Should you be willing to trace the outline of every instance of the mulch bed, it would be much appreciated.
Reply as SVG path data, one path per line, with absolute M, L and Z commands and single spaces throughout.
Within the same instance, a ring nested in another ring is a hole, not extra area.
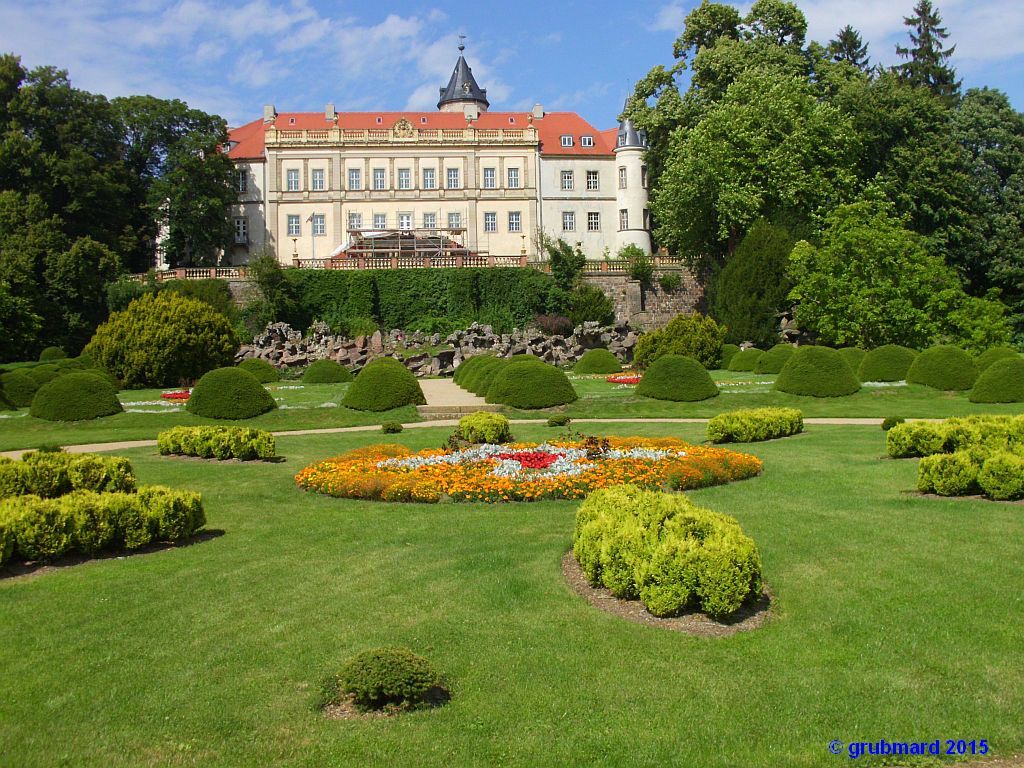
M 155 454 L 163 458 L 204 463 L 223 464 L 247 464 L 270 463 L 283 463 L 287 459 L 283 456 L 277 456 L 266 459 L 256 459 L 244 460 L 236 458 L 225 459 L 209 458 L 180 454 L 159 454 Z
M 1015 500 L 999 501 L 991 499 L 979 494 L 964 496 L 947 496 L 931 493 L 922 493 L 915 490 L 905 490 L 904 494 L 921 498 L 950 501 L 982 501 L 989 504 L 1008 505 L 1024 505 L 1024 500 Z
M 668 618 L 660 618 L 650 614 L 639 600 L 625 600 L 615 597 L 607 588 L 591 586 L 570 550 L 562 557 L 562 573 L 571 588 L 596 608 L 624 619 L 649 626 L 653 626 L 701 637 L 726 637 L 740 632 L 754 630 L 763 625 L 768 618 L 771 601 L 770 593 L 766 589 L 757 600 L 744 605 L 728 619 L 715 620 L 703 613 L 694 612 Z

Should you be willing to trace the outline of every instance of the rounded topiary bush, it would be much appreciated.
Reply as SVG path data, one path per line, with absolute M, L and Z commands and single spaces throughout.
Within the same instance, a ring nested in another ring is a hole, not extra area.
M 867 351 L 857 347 L 844 347 L 837 350 L 840 355 L 847 363 L 853 372 L 857 375 L 861 363 L 866 355 Z
M 15 410 L 17 406 L 15 406 L 13 402 L 9 400 L 1 388 L 0 389 L 0 411 L 4 411 Z
M 594 348 L 586 351 L 581 357 L 574 367 L 574 372 L 578 374 L 610 374 L 622 372 L 622 366 L 619 360 L 608 350 L 604 348 Z
M 64 372 L 56 364 L 44 364 L 25 369 L 26 374 L 34 380 L 39 387 L 53 380 L 58 377 Z
M 718 324 L 713 318 L 692 313 L 678 315 L 663 328 L 642 334 L 637 341 L 634 351 L 634 364 L 641 369 L 645 369 L 658 358 L 670 354 L 693 357 L 706 367 L 712 367 L 719 361 L 727 328 Z
M 486 360 L 495 358 L 491 355 L 477 355 L 464 359 L 455 369 L 453 375 L 453 381 L 461 386 L 465 386 L 464 381 L 465 377 L 471 374 L 473 370 L 481 365 Z
M 979 374 L 971 357 L 962 349 L 949 345 L 939 345 L 925 350 L 917 356 L 907 373 L 907 382 L 921 384 L 941 391 L 959 391 L 971 389 Z
M 40 362 L 51 362 L 68 358 L 66 353 L 60 346 L 50 346 L 45 348 L 40 352 L 39 359 Z
M 988 349 L 976 358 L 975 363 L 979 373 L 983 372 L 996 361 L 1004 359 L 1022 359 L 1020 354 L 1015 348 L 1008 346 L 997 346 Z
M 379 358 L 372 361 L 361 370 L 345 394 L 342 404 L 352 409 L 370 411 L 383 411 L 408 405 L 422 405 L 426 403 L 425 397 L 419 384 L 415 377 L 402 363 L 390 358 Z
M 440 676 L 429 661 L 406 648 L 387 647 L 368 650 L 358 654 L 345 663 L 337 676 L 330 677 L 325 682 L 321 705 L 339 704 L 344 698 L 348 698 L 361 710 L 379 710 L 387 708 L 410 709 L 430 704 L 435 692 L 442 691 Z
M 791 355 L 795 352 L 795 348 L 791 345 L 787 344 L 777 344 L 770 349 L 762 353 L 758 358 L 754 367 L 754 372 L 760 374 L 778 374 Z
M 733 355 L 726 369 L 733 372 L 752 372 L 756 366 L 758 360 L 763 353 L 763 351 L 756 348 L 748 348 Z
M 239 363 L 237 367 L 250 373 L 262 384 L 276 382 L 280 380 L 280 373 L 277 368 L 267 361 L 259 358 L 250 358 Z
M 704 400 L 719 395 L 719 390 L 704 367 L 695 359 L 678 355 L 667 355 L 655 360 L 646 371 L 636 389 L 636 394 L 654 399 L 687 402 Z
M 216 419 L 228 419 L 232 420 L 252 418 L 276 408 L 276 404 L 272 396 L 251 373 L 236 367 L 226 367 L 213 370 L 203 375 L 193 389 L 185 409 L 196 415 Z
M 822 346 L 808 346 L 797 349 L 784 366 L 777 379 L 774 386 L 776 390 L 797 395 L 819 397 L 835 397 L 853 394 L 860 389 L 860 383 L 848 365 L 835 349 Z
M 493 357 L 484 357 L 479 364 L 466 374 L 460 382 L 460 386 L 478 396 L 485 397 L 496 374 L 509 365 L 506 360 Z
M 893 344 L 888 344 L 869 351 L 865 354 L 856 372 L 859 379 L 865 382 L 888 382 L 905 380 L 910 367 L 919 353 L 909 348 Z
M 719 368 L 724 370 L 727 369 L 732 358 L 741 351 L 740 347 L 738 345 L 730 343 L 722 344 L 722 346 L 719 364 Z
M 85 351 L 99 366 L 111 372 L 129 388 L 174 386 L 197 379 L 210 370 L 232 365 L 238 343 L 232 323 L 208 304 L 170 291 L 163 291 L 155 295 L 147 294 L 133 301 L 124 311 L 113 313 L 107 322 L 99 327 Z
M 517 408 L 528 409 L 546 408 L 573 402 L 579 398 L 565 373 L 557 368 L 542 362 L 503 365 L 495 374 L 486 394 L 486 402 L 491 403 L 498 403 Z
M 980 374 L 969 395 L 970 402 L 980 403 L 1015 403 L 1024 402 L 1024 358 L 1017 356 L 1013 358 L 1006 358 L 995 361 Z
M 50 421 L 76 421 L 89 420 L 122 412 L 123 408 L 117 396 L 117 389 L 104 378 L 88 372 L 71 372 L 42 385 L 33 398 L 31 405 L 30 416 Z
M 39 388 L 39 383 L 25 372 L 21 370 L 16 370 L 0 375 L 0 389 L 11 403 L 17 407 L 28 407 Z
M 303 382 L 309 384 L 321 384 L 344 383 L 353 381 L 353 376 L 347 368 L 333 360 L 323 359 L 313 362 L 306 370 L 302 378 Z

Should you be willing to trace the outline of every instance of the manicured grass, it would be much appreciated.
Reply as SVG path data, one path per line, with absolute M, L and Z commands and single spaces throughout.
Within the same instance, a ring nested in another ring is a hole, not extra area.
M 1024 627 L 1019 574 L 1024 527 L 1022 507 L 978 501 L 924 499 L 912 495 L 917 462 L 884 459 L 884 433 L 877 428 L 811 426 L 801 436 L 739 447 L 765 459 L 764 476 L 691 494 L 699 503 L 735 516 L 758 543 L 774 599 L 773 617 L 762 629 L 723 639 L 694 638 L 625 622 L 592 608 L 564 585 L 558 563 L 571 541 L 574 502 L 515 505 L 393 505 L 340 500 L 298 492 L 290 479 L 306 463 L 357 445 L 388 439 L 419 448 L 440 444 L 447 430 L 418 430 L 387 437 L 370 434 L 322 435 L 279 439 L 284 464 L 212 464 L 160 458 L 145 450 L 130 451 L 141 480 L 201 490 L 216 538 L 178 549 L 88 563 L 0 583 L 0 657 L 5 695 L 0 696 L 0 765 L 32 766 L 550 765 L 833 766 L 849 759 L 828 754 L 829 740 L 986 738 L 997 755 L 1023 751 L 1024 671 L 1018 651 Z M 386 720 L 326 721 L 308 709 L 319 677 L 359 650 L 382 644 L 408 645 L 447 673 L 455 698 L 445 707 Z M 703 438 L 702 425 L 599 425 L 604 432 Z M 518 438 L 551 437 L 561 430 L 519 424 Z
M 564 409 L 572 416 L 579 418 L 657 418 L 688 417 L 705 418 L 739 408 L 772 407 L 791 407 L 801 409 L 805 417 L 870 417 L 939 418 L 976 413 L 1024 413 L 1023 404 L 979 404 L 970 402 L 966 392 L 941 392 L 919 385 L 864 387 L 854 395 L 832 398 L 819 398 L 790 395 L 771 389 L 776 375 L 712 371 L 710 376 L 720 386 L 721 394 L 717 397 L 695 403 L 679 403 L 655 400 L 635 395 L 636 388 L 606 383 L 604 377 L 569 377 L 581 398 Z M 537 418 L 537 411 L 508 411 L 511 418 Z
M 185 411 L 183 405 L 170 406 L 160 404 L 160 393 L 167 390 L 124 390 L 119 395 L 126 413 L 85 422 L 65 423 L 48 422 L 30 417 L 26 408 L 0 419 L 0 451 L 37 446 L 46 443 L 65 445 L 99 442 L 153 439 L 162 430 L 179 425 L 224 424 L 251 427 L 275 431 L 339 427 L 381 423 L 385 421 L 413 422 L 419 420 L 416 410 L 411 406 L 380 413 L 356 411 L 339 404 L 349 384 L 321 384 L 311 385 L 293 381 L 284 381 L 266 386 L 278 402 L 278 409 L 254 418 L 236 421 L 222 421 L 195 416 Z

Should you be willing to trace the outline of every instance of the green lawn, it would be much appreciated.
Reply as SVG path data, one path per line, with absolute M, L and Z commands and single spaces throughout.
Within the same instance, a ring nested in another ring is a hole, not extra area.
M 280 438 L 284 464 L 218 465 L 159 458 L 147 450 L 130 451 L 141 479 L 202 491 L 211 528 L 225 534 L 187 547 L 94 562 L 0 582 L 0 669 L 0 766 L 536 766 L 832 766 L 853 761 L 827 753 L 829 740 L 986 738 L 997 755 L 1024 751 L 1020 714 L 1024 709 L 1022 558 L 1024 507 L 977 501 L 923 499 L 912 495 L 916 462 L 884 460 L 884 435 L 878 428 L 814 426 L 802 436 L 745 447 L 765 460 L 763 477 L 691 494 L 698 502 L 735 516 L 759 544 L 775 602 L 771 621 L 757 631 L 714 641 L 636 625 L 597 611 L 569 590 L 560 574 L 559 559 L 570 544 L 575 504 L 565 501 L 523 505 L 393 505 L 345 501 L 298 492 L 290 479 L 307 462 L 382 438 L 371 433 Z M 313 689 L 324 672 L 359 650 L 379 644 L 403 644 L 432 659 L 449 677 L 454 697 L 446 707 L 385 720 L 327 722 L 309 709 Z M 602 431 L 703 437 L 701 425 L 601 425 Z M 427 429 L 386 437 L 419 447 L 439 445 L 446 430 Z M 519 424 L 517 438 L 541 438 L 557 431 Z

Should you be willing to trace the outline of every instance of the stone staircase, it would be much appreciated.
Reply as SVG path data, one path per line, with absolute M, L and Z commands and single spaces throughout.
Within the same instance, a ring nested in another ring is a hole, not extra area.
M 425 420 L 457 420 L 464 416 L 480 411 L 496 412 L 500 411 L 501 405 L 482 404 L 439 405 L 429 405 L 417 406 L 417 411 L 420 417 Z

